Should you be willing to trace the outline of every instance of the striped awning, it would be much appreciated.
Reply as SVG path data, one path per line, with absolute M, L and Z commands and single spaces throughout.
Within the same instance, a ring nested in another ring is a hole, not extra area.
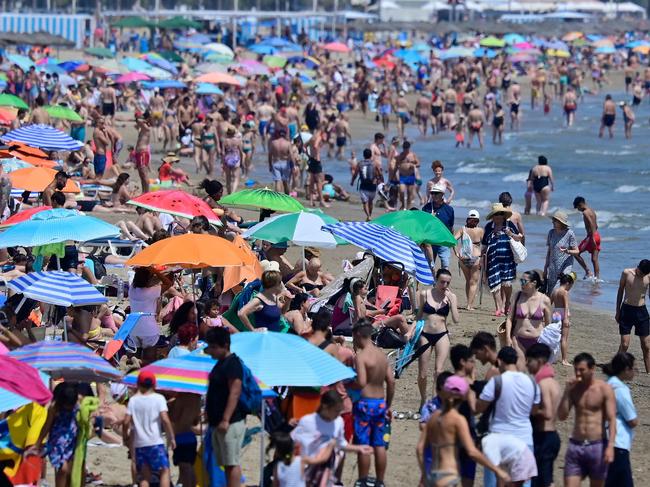
M 414 275 L 418 281 L 424 284 L 434 284 L 434 279 L 428 261 L 419 246 L 413 241 L 404 235 L 384 226 L 366 222 L 343 222 L 334 224 L 325 225 L 322 229 L 328 231 L 352 244 L 370 252 L 377 257 L 385 261 L 401 263 L 404 267 L 405 271 Z
M 73 151 L 81 148 L 83 144 L 61 131 L 49 125 L 41 124 L 34 124 L 21 127 L 7 133 L 0 139 L 4 142 L 16 141 L 21 142 L 33 147 L 41 148 L 47 150 L 60 150 Z
M 7 282 L 7 287 L 18 293 L 22 293 L 25 297 L 50 304 L 68 307 L 75 306 L 96 305 L 106 303 L 108 299 L 88 282 L 77 275 L 66 271 L 51 271 L 47 272 L 33 272 Z

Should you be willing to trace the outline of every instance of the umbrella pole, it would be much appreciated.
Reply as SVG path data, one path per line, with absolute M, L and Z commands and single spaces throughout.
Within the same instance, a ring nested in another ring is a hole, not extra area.
M 479 306 L 482 306 L 483 288 L 483 277 L 484 267 L 482 261 L 481 264 L 480 273 L 479 292 Z
M 264 487 L 264 465 L 265 455 L 264 448 L 265 440 L 264 442 L 265 430 L 265 401 L 262 397 L 261 414 L 261 422 L 260 445 L 260 474 L 259 487 Z
M 16 308 L 15 312 L 18 313 L 21 309 L 25 302 L 27 298 L 23 294 L 23 298 L 22 299 Z
M 195 271 L 196 270 L 192 269 L 191 283 L 192 289 L 192 295 L 195 308 L 196 306 L 197 300 L 196 296 L 195 287 Z M 195 313 L 195 318 L 197 329 L 199 328 L 198 313 L 198 307 Z
M 306 264 L 305 259 L 306 261 L 305 251 L 305 247 L 303 246 L 301 247 L 302 251 L 302 268 L 303 272 L 306 272 Z

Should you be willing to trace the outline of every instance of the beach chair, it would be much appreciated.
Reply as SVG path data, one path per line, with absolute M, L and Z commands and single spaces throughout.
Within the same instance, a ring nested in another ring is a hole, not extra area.
M 132 240 L 117 238 L 103 238 L 88 241 L 81 244 L 81 247 L 93 249 L 89 253 L 93 254 L 99 251 L 103 250 L 110 253 L 115 256 L 120 257 L 131 257 L 148 245 L 143 240 Z M 120 249 L 130 249 L 128 253 L 119 252 Z
M 122 325 L 114 336 L 112 340 L 107 343 L 105 347 L 102 355 L 105 359 L 110 360 L 120 350 L 138 322 L 143 316 L 152 316 L 152 313 L 132 313 L 127 316 Z
M 428 344 L 421 346 L 419 344 L 421 334 L 425 324 L 424 319 L 416 322 L 416 327 L 414 335 L 412 337 L 403 348 L 392 351 L 388 354 L 389 364 L 394 362 L 393 366 L 396 380 L 402 375 L 406 368 L 428 349 Z

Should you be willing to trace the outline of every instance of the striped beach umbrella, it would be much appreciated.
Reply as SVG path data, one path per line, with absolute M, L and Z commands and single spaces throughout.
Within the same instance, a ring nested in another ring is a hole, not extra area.
M 366 222 L 343 222 L 335 224 L 325 225 L 322 230 L 328 231 L 352 244 L 370 252 L 377 257 L 389 262 L 397 262 L 402 264 L 406 272 L 414 274 L 417 280 L 424 284 L 434 284 L 434 279 L 428 261 L 420 248 L 414 241 L 398 232 L 384 226 Z
M 72 151 L 77 150 L 83 147 L 83 143 L 79 142 L 63 132 L 49 125 L 41 124 L 34 124 L 21 127 L 7 133 L 0 139 L 4 142 L 17 141 L 22 142 L 30 146 L 41 148 L 47 150 L 61 150 Z
M 86 347 L 75 343 L 52 341 L 42 341 L 21 347 L 9 353 L 10 356 L 39 370 L 47 373 L 55 380 L 64 379 L 69 381 L 84 382 L 102 382 L 119 380 L 122 374 L 107 361 Z
M 50 271 L 46 272 L 32 272 L 7 282 L 7 287 L 17 293 L 21 293 L 27 298 L 46 303 L 65 307 L 74 306 L 99 305 L 107 302 L 107 298 L 86 280 L 75 274 L 65 271 Z

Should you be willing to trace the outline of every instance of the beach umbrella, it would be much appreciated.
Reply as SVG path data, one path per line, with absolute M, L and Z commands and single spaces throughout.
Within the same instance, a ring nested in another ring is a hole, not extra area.
M 153 67 L 147 62 L 145 60 L 132 57 L 125 57 L 119 62 L 131 71 L 143 72 Z
M 528 50 L 535 49 L 535 46 L 529 42 L 523 42 L 519 43 L 515 43 L 513 47 L 519 50 Z
M 562 40 L 566 42 L 571 42 L 584 37 L 584 34 L 581 32 L 575 31 L 565 34 L 562 38 Z
M 7 218 L 4 222 L 0 223 L 0 228 L 6 228 L 25 221 L 29 220 L 34 215 L 43 211 L 52 209 L 51 206 L 44 205 L 25 209 Z M 3 167 L 4 169 L 4 162 Z
M 236 192 L 226 196 L 220 199 L 219 203 L 225 206 L 235 207 L 249 209 L 265 209 L 282 212 L 296 212 L 304 210 L 304 206 L 296 199 L 288 195 L 271 190 L 267 188 L 261 189 L 247 189 Z
M 204 26 L 200 22 L 194 21 L 180 16 L 177 16 L 158 22 L 158 27 L 162 29 L 178 30 L 183 29 L 200 29 Z
M 602 46 L 595 49 L 595 53 L 600 54 L 612 54 L 616 53 L 616 49 L 612 46 Z
M 160 56 L 167 60 L 168 61 L 176 63 L 179 63 L 183 62 L 183 58 L 175 52 L 170 50 L 163 50 L 159 52 Z
M 204 216 L 212 223 L 221 226 L 221 222 L 212 209 L 205 201 L 198 197 L 181 190 L 170 189 L 145 193 L 135 198 L 128 201 L 127 204 L 144 208 L 149 210 L 178 216 L 190 219 L 196 216 Z
M 40 372 L 35 368 L 8 355 L 0 355 L 0 370 L 4 371 L 0 378 L 0 412 L 10 411 L 32 402 L 36 402 L 44 406 L 52 399 L 52 394 L 48 387 L 50 377 L 48 375 Z
M 328 51 L 333 52 L 342 53 L 346 53 L 350 52 L 350 48 L 345 44 L 341 42 L 331 42 L 323 45 L 322 44 L 322 48 Z
M 641 45 L 631 49 L 635 52 L 640 53 L 646 55 L 649 53 L 650 53 L 650 46 L 648 45 Z
M 285 57 L 274 55 L 266 55 L 263 59 L 264 64 L 271 68 L 283 68 L 287 64 L 287 60 Z
M 29 166 L 22 168 L 17 168 L 14 170 L 23 169 L 28 169 L 33 166 L 46 168 L 51 169 L 59 166 L 59 162 L 46 159 L 46 158 L 30 155 L 18 150 L 10 150 L 8 153 L 12 156 L 24 162 L 29 164 Z M 77 187 L 73 184 L 70 188 Z
M 155 23 L 152 22 L 142 17 L 138 16 L 131 16 L 127 17 L 124 17 L 110 24 L 114 27 L 121 28 L 146 28 L 155 27 Z
M 110 49 L 102 47 L 91 47 L 84 50 L 85 53 L 92 56 L 102 58 L 109 58 L 111 59 L 115 57 L 114 53 Z
M 288 63 L 297 64 L 303 64 L 309 68 L 315 68 L 321 65 L 321 62 L 317 59 L 313 57 L 309 56 L 292 56 L 287 59 Z
M 146 82 L 142 82 L 142 86 L 148 89 L 152 89 L 156 88 L 163 89 L 182 89 L 187 87 L 187 84 L 182 82 L 178 80 L 155 80 L 157 81 Z
M 35 214 L 28 220 L 16 224 L 9 228 L 0 235 L 0 248 L 19 246 L 31 247 L 68 241 L 83 242 L 96 239 L 119 236 L 120 232 L 119 228 L 95 217 L 83 215 L 76 210 L 68 210 L 60 209 L 45 210 Z
M 243 232 L 243 238 L 262 240 L 275 244 L 287 242 L 302 247 L 310 246 L 324 248 L 332 248 L 338 245 L 348 243 L 344 240 L 336 237 L 331 233 L 320 230 L 324 225 L 338 223 L 336 219 L 321 212 L 300 211 L 300 212 L 277 215 L 266 219 Z
M 209 51 L 220 54 L 231 59 L 235 58 L 234 57 L 234 53 L 231 48 L 224 44 L 220 43 L 209 43 L 202 46 L 203 50 Z
M 509 33 L 504 35 L 503 39 L 507 44 L 512 45 L 517 44 L 515 43 L 525 42 L 525 38 L 519 34 L 515 33 Z
M 449 59 L 460 58 L 473 57 L 474 49 L 459 46 L 455 46 L 445 51 L 441 51 L 439 55 L 440 59 L 443 60 Z
M 151 79 L 148 75 L 138 72 L 131 72 L 123 74 L 116 78 L 116 82 L 122 84 L 126 84 L 134 82 L 143 81 L 147 81 Z
M 58 271 L 36 272 L 29 273 L 7 282 L 6 286 L 11 290 L 33 300 L 63 307 L 97 305 L 104 304 L 109 300 L 87 281 L 78 275 L 66 271 L 56 270 Z
M 553 41 L 543 42 L 544 47 L 548 49 L 567 51 L 569 50 L 568 46 L 565 42 L 557 40 Z
M 31 67 L 35 66 L 34 62 L 28 57 L 22 55 L 16 54 L 6 54 L 5 56 L 9 63 L 14 64 L 21 68 L 23 71 L 27 72 Z
M 56 75 L 66 74 L 66 71 L 62 68 L 56 65 L 48 64 L 40 66 L 37 66 L 37 70 L 40 71 L 50 74 L 58 74 Z
M 473 53 L 474 57 L 482 57 L 493 58 L 497 56 L 497 52 L 495 50 L 487 48 L 477 48 Z
M 57 171 L 44 167 L 27 167 L 29 168 L 18 169 L 10 173 L 9 177 L 14 188 L 25 190 L 32 192 L 43 192 L 54 179 Z M 81 191 L 77 184 L 73 180 L 69 179 L 62 191 L 65 193 L 80 193 Z
M 204 61 L 208 62 L 224 64 L 228 64 L 233 62 L 233 58 L 230 57 L 221 53 L 215 52 L 210 52 L 204 56 Z
M 571 54 L 567 51 L 558 49 L 550 49 L 548 50 L 547 51 L 547 55 L 551 57 L 565 58 L 569 58 Z
M 50 105 L 44 107 L 45 111 L 53 118 L 61 119 L 76 122 L 81 122 L 85 120 L 76 112 L 72 109 L 64 106 L 58 105 L 54 106 Z
M 215 72 L 211 73 L 207 73 L 199 76 L 193 80 L 198 83 L 226 84 L 236 86 L 238 87 L 242 85 L 236 78 L 229 74 L 220 72 Z
M 604 39 L 600 39 L 593 42 L 593 46 L 596 47 L 613 47 L 613 45 L 614 45 L 612 40 L 608 38 L 602 38 Z
M 480 40 L 479 44 L 484 47 L 493 47 L 498 48 L 503 47 L 506 45 L 506 41 L 502 39 L 497 38 L 493 36 L 489 36 Z
M 236 246 L 246 255 L 245 261 L 245 265 L 238 267 L 228 267 L 224 269 L 223 276 L 222 293 L 224 293 L 245 281 L 246 282 L 251 282 L 256 279 L 260 279 L 263 272 L 261 265 L 255 253 L 241 235 L 236 235 L 232 242 Z
M 434 280 L 428 261 L 419 246 L 412 240 L 406 236 L 390 228 L 375 223 L 361 222 L 342 222 L 335 224 L 323 226 L 323 230 L 331 232 L 335 235 L 342 238 L 350 243 L 370 252 L 377 257 L 389 262 L 397 262 L 404 266 L 405 271 L 414 275 L 418 281 L 424 284 L 433 284 Z
M 538 56 L 525 52 L 521 52 L 512 55 L 508 57 L 508 60 L 513 63 L 519 63 L 532 62 L 536 61 Z
M 229 66 L 233 65 L 229 62 L 223 64 L 216 62 L 206 62 L 200 64 L 195 67 L 195 71 L 199 73 L 221 72 L 228 73 Z
M 196 94 L 203 95 L 223 95 L 224 93 L 219 87 L 213 84 L 207 83 L 199 83 L 199 84 L 196 90 Z
M 0 107 L 0 124 L 5 125 L 9 125 L 16 119 L 17 115 L 17 110 L 11 107 Z
M 39 370 L 47 373 L 55 380 L 62 379 L 73 382 L 98 382 L 115 381 L 121 379 L 121 373 L 108 362 L 88 348 L 79 344 L 74 343 L 51 341 L 42 341 L 23 346 L 9 353 L 10 356 Z
M 80 60 L 73 60 L 69 61 L 66 61 L 59 63 L 59 66 L 65 70 L 66 72 L 70 72 L 74 71 L 80 66 L 84 65 L 86 61 Z
M 23 169 L 33 167 L 32 165 L 16 157 L 11 157 L 13 158 L 0 159 L 0 163 L 5 173 L 10 173 L 19 169 Z
M 201 354 L 190 354 L 177 358 L 167 358 L 156 361 L 142 368 L 141 371 L 147 371 L 153 373 L 156 378 L 156 390 L 203 395 L 207 394 L 209 374 L 218 362 L 202 352 Z M 122 382 L 135 387 L 140 370 L 131 373 L 124 377 Z M 264 397 L 274 397 L 275 393 L 265 384 L 256 378 Z
M 435 216 L 429 213 L 418 210 L 403 210 L 401 211 L 386 213 L 372 220 L 371 222 L 388 227 L 408 237 L 418 244 L 427 244 L 451 247 L 456 246 L 457 242 L 453 235 L 445 225 Z
M 0 95 L 0 106 L 6 106 L 29 110 L 29 107 L 25 101 L 20 98 L 16 96 L 11 94 L 4 93 Z
M 243 60 L 239 63 L 233 66 L 236 69 L 238 69 L 249 75 L 270 75 L 271 73 L 268 66 L 258 61 L 254 60 L 246 59 L 248 60 Z
M 133 266 L 169 266 L 193 269 L 208 267 L 217 267 L 240 266 L 246 263 L 247 257 L 241 250 L 231 242 L 223 238 L 207 234 L 193 234 L 189 233 L 164 239 L 153 244 L 129 259 L 125 264 Z
M 280 50 L 270 45 L 260 43 L 258 44 L 254 44 L 247 47 L 247 49 L 256 54 L 269 55 L 274 54 Z
M 16 141 L 25 143 L 25 144 L 47 150 L 57 150 L 72 151 L 77 150 L 83 147 L 83 143 L 74 139 L 67 134 L 49 125 L 41 124 L 32 124 L 23 126 L 7 133 L 0 138 L 4 142 Z
M 175 75 L 178 74 L 178 70 L 174 64 L 170 61 L 164 58 L 158 54 L 152 53 L 142 55 L 151 65 L 165 70 Z

